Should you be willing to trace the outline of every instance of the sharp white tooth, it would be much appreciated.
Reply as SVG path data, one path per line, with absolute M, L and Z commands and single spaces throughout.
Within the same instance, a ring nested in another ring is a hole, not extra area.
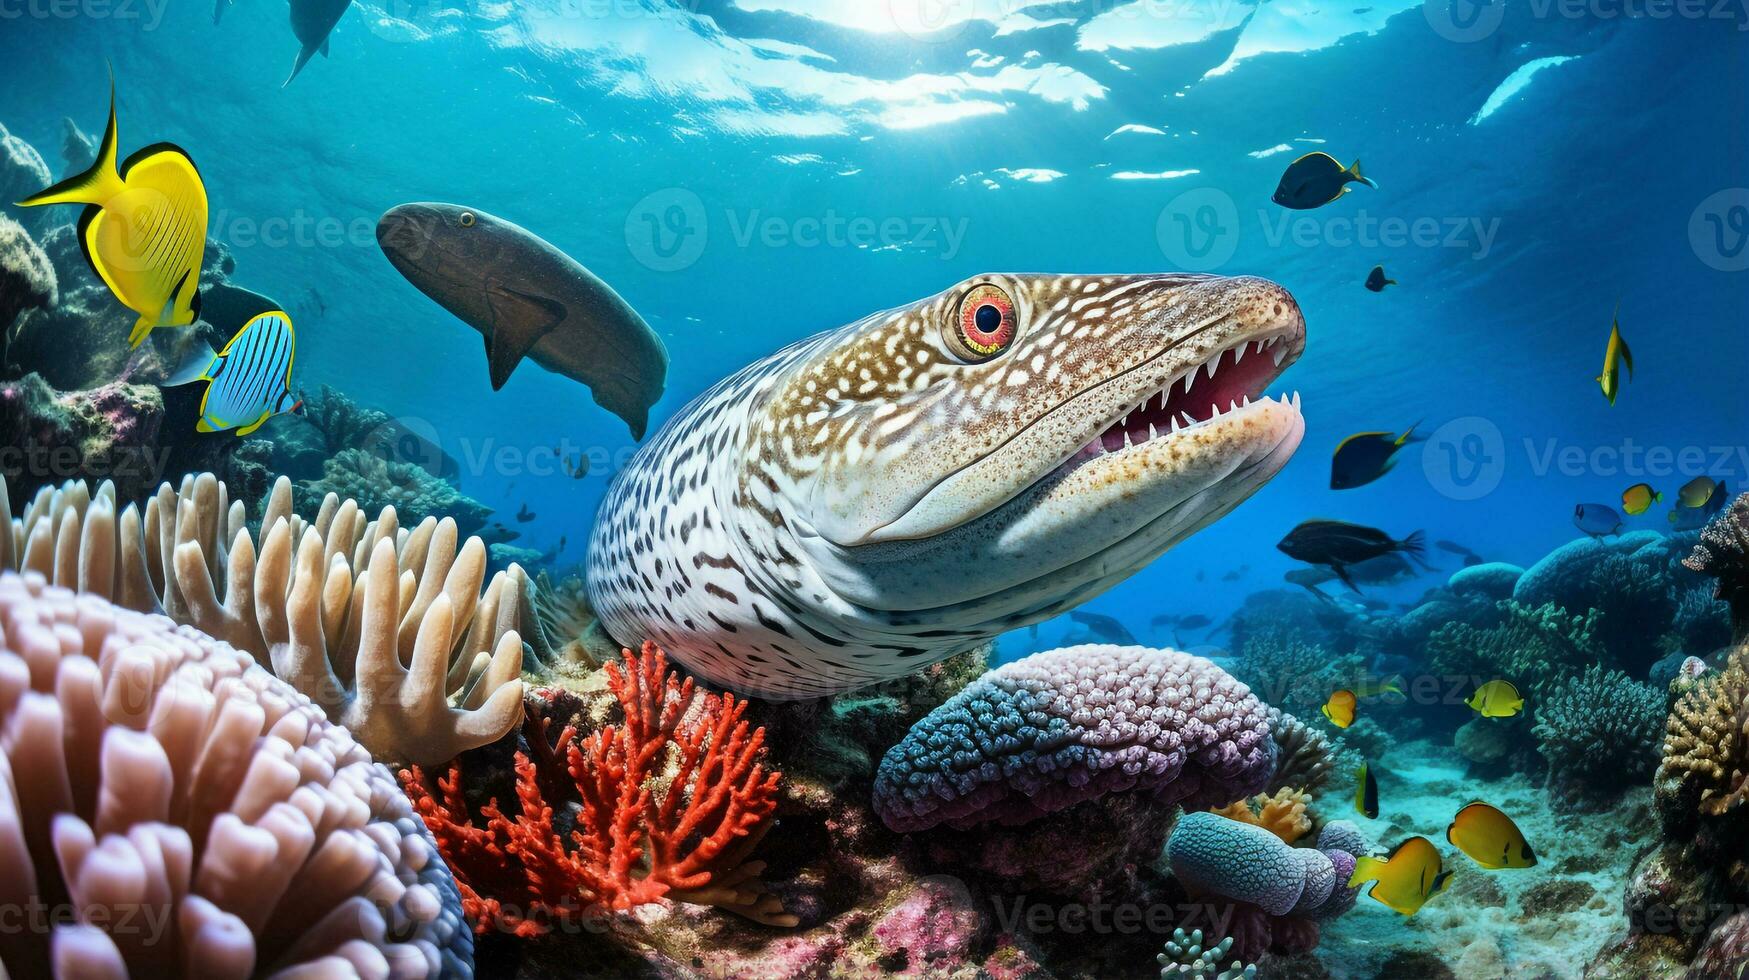
M 1172 417 L 1170 421 L 1170 433 L 1176 434 L 1181 427 L 1177 417 Z
M 1131 439 L 1130 432 L 1126 429 L 1124 433 L 1124 444 L 1125 448 L 1129 448 L 1132 444 Z
M 1287 346 L 1283 344 L 1274 348 L 1273 358 L 1275 365 L 1279 366 L 1285 357 L 1287 350 Z
M 1215 375 L 1217 359 L 1212 359 L 1205 363 L 1204 367 L 1207 377 L 1211 378 Z
M 1248 351 L 1250 346 L 1249 342 L 1240 344 L 1236 349 L 1234 359 L 1236 364 L 1240 362 Z
M 1148 426 L 1148 437 L 1150 441 L 1157 438 L 1158 434 L 1154 423 L 1150 422 Z
M 1242 401 L 1242 407 L 1249 407 L 1251 404 L 1251 399 L 1249 395 L 1245 395 Z
M 1195 419 L 1187 412 L 1181 413 L 1186 427 L 1192 426 L 1196 424 Z
M 1198 371 L 1194 368 L 1183 378 L 1183 391 L 1188 394 L 1193 384 L 1195 379 L 1198 375 Z

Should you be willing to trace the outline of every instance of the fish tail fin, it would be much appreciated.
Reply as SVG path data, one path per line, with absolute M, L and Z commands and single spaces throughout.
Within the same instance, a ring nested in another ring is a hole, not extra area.
M 1373 180 L 1363 175 L 1361 168 L 1361 161 L 1356 159 L 1347 171 L 1353 180 L 1365 184 L 1374 189 L 1378 189 L 1378 184 Z
M 189 348 L 182 361 L 171 377 L 162 383 L 160 387 L 173 387 L 211 379 L 219 360 L 218 356 L 206 342 L 197 339 Z
M 1397 447 L 1401 447 L 1412 442 L 1423 441 L 1425 437 L 1418 438 L 1414 436 L 1415 431 L 1424 420 L 1422 419 L 1411 425 L 1396 442 Z
M 1390 285 L 1394 285 L 1398 284 L 1398 280 L 1386 278 L 1385 284 Z
M 1399 549 L 1413 556 L 1423 555 L 1425 548 L 1424 542 L 1425 538 L 1423 531 L 1417 529 L 1397 544 Z
M 128 341 L 130 349 L 137 349 L 157 326 L 161 325 L 160 316 L 155 314 L 142 314 L 136 321 L 129 335 Z
M 295 61 L 294 66 L 286 81 L 282 84 L 282 88 L 288 86 L 294 80 L 320 48 L 316 46 L 305 46 L 299 53 Z
M 92 166 L 83 172 L 72 176 L 16 203 L 22 208 L 54 204 L 73 203 L 102 206 L 124 188 L 117 166 L 117 131 L 113 74 L 112 74 L 109 117 L 98 154 Z

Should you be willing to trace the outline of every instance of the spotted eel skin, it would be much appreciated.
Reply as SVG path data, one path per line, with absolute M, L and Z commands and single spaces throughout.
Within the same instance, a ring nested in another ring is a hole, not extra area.
M 1178 541 L 1230 511 L 1284 466 L 1304 434 L 1298 399 L 1260 396 L 1304 348 L 1304 319 L 1289 292 L 1265 279 L 1180 275 L 991 275 L 796 343 L 722 380 L 668 421 L 615 479 L 592 531 L 587 579 L 590 599 L 607 633 L 624 644 L 653 639 L 702 679 L 753 697 L 792 699 L 823 696 L 901 677 L 1011 630 L 1060 614 L 1124 580 Z

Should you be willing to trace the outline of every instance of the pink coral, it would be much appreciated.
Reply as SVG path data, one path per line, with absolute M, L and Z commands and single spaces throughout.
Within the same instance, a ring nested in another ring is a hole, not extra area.
M 471 944 L 449 874 L 389 773 L 302 696 L 231 647 L 163 618 L 120 610 L 100 598 L 47 587 L 40 577 L 6 574 L 0 578 L 0 863 L 0 909 L 41 913 L 45 927 L 0 932 L 0 962 L 12 976 L 180 975 L 225 978 L 293 971 L 307 975 L 464 976 L 471 973 Z

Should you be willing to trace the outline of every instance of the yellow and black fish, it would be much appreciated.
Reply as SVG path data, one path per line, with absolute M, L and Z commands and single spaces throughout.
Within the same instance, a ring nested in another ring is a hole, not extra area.
M 1416 836 L 1404 840 L 1385 858 L 1363 856 L 1358 858 L 1353 872 L 1347 884 L 1351 889 L 1371 880 L 1376 882 L 1368 893 L 1373 899 L 1406 916 L 1412 916 L 1433 896 L 1441 892 L 1449 885 L 1452 872 L 1443 869 L 1441 856 L 1435 846 L 1424 837 Z
M 1607 343 L 1602 373 L 1595 380 L 1600 384 L 1602 392 L 1611 405 L 1615 404 L 1620 385 L 1620 368 L 1625 365 L 1629 381 L 1633 374 L 1633 362 L 1631 352 L 1621 334 L 1619 327 L 1619 303 L 1616 314 L 1612 316 L 1612 327 Z
M 216 355 L 206 344 L 199 344 L 180 370 L 164 384 L 168 387 L 204 380 L 210 382 L 201 402 L 197 431 L 208 432 L 236 429 L 239 437 L 251 434 L 275 414 L 301 411 L 303 403 L 290 392 L 289 383 L 295 357 L 295 335 L 289 316 L 282 311 L 272 311 L 255 316 Z
M 1293 161 L 1285 170 L 1272 197 L 1276 204 L 1295 210 L 1309 210 L 1331 203 L 1345 194 L 1351 183 L 1362 183 L 1377 189 L 1377 183 L 1362 175 L 1359 160 L 1345 169 L 1336 158 L 1320 151 L 1306 154 Z
M 1522 709 L 1524 702 L 1516 687 L 1506 680 L 1496 679 L 1482 684 L 1465 703 L 1484 717 L 1493 718 L 1511 717 L 1517 715 Z
M 1700 508 L 1705 506 L 1722 484 L 1708 476 L 1703 475 L 1694 478 L 1682 487 L 1677 494 L 1677 500 L 1680 506 L 1687 508 Z
M 1639 515 L 1649 509 L 1652 504 L 1663 500 L 1663 494 L 1653 489 L 1649 484 L 1639 483 L 1626 489 L 1622 494 L 1623 510 L 1630 515 Z
M 1394 466 L 1396 452 L 1415 440 L 1413 425 L 1399 436 L 1391 432 L 1375 431 L 1357 433 L 1344 439 L 1333 452 L 1330 487 L 1337 490 L 1354 488 L 1368 484 L 1384 476 Z
M 157 143 L 139 150 L 117 166 L 117 131 L 113 79 L 109 118 L 97 158 L 92 167 L 17 203 L 24 207 L 74 203 L 87 205 L 78 223 L 78 238 L 91 268 L 122 304 L 140 315 L 129 336 L 130 345 L 138 347 L 156 326 L 187 326 L 200 317 L 199 280 L 205 248 L 209 205 L 202 179 L 187 152 L 169 143 Z
M 1537 865 L 1537 857 L 1516 824 L 1499 809 L 1480 801 L 1473 801 L 1459 810 L 1448 828 L 1447 837 L 1450 842 L 1483 867 L 1494 870 L 1528 868 Z
M 1377 818 L 1379 811 L 1378 788 L 1369 763 L 1363 763 L 1357 773 L 1357 784 L 1354 804 L 1356 811 L 1371 819 Z
M 1345 729 L 1352 724 L 1356 716 L 1357 698 L 1353 691 L 1345 689 L 1333 692 L 1321 709 L 1322 713 L 1332 724 Z

